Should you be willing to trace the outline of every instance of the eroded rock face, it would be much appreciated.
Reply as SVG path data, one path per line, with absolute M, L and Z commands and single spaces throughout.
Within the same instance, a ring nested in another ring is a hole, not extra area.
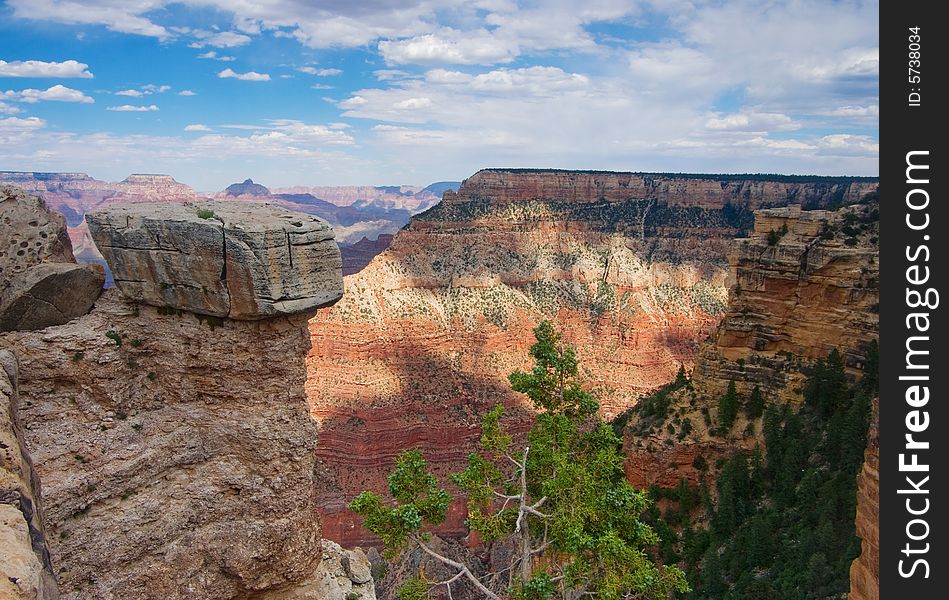
M 63 263 L 46 263 L 32 267 L 10 282 L 0 300 L 0 331 L 41 329 L 53 325 L 60 325 L 87 313 L 101 293 L 105 278 L 103 269 L 97 265 L 82 265 Z
M 39 483 L 23 441 L 18 412 L 18 365 L 14 354 L 6 348 L 0 348 L 0 598 L 12 600 L 54 600 L 59 597 L 55 579 L 53 575 L 42 516 L 37 501 L 39 497 Z
M 722 191 L 740 185 L 732 181 L 673 180 L 659 176 L 562 172 L 481 171 L 439 205 L 416 216 L 363 271 L 347 279 L 347 297 L 312 323 L 313 348 L 308 359 L 308 394 L 312 413 L 320 425 L 320 499 L 326 536 L 349 546 L 374 542 L 345 504 L 363 489 L 383 490 L 395 457 L 406 448 L 420 447 L 440 475 L 457 469 L 478 443 L 481 416 L 498 402 L 505 404 L 521 432 L 530 427 L 532 412 L 521 395 L 512 392 L 507 377 L 515 368 L 528 368 L 532 329 L 543 319 L 555 320 L 569 343 L 575 345 L 589 386 L 597 390 L 606 419 L 633 405 L 640 396 L 673 379 L 681 364 L 691 371 L 701 341 L 713 332 L 726 309 L 728 254 L 734 238 L 752 231 L 754 201 L 788 203 L 787 185 L 765 181 L 747 182 L 725 202 Z M 862 184 L 847 182 L 813 186 L 813 196 L 827 202 L 852 195 Z M 457 502 L 439 533 L 447 537 L 465 535 L 463 501 Z
M 740 414 L 727 436 L 710 434 L 709 427 L 719 400 L 732 380 L 745 399 L 756 385 L 768 401 L 801 403 L 809 367 L 836 348 L 840 352 L 851 375 L 859 376 L 865 365 L 869 343 L 879 336 L 879 220 L 878 199 L 833 211 L 804 211 L 794 206 L 756 211 L 753 236 L 737 240 L 729 260 L 731 273 L 728 310 L 714 334 L 701 347 L 695 362 L 691 389 L 678 390 L 671 395 L 668 421 L 655 426 L 634 417 L 624 431 L 627 478 L 635 485 L 643 487 L 654 484 L 672 488 L 682 476 L 696 483 L 703 476 L 696 460 L 707 463 L 763 443 L 761 428 Z M 683 433 L 683 424 L 688 420 L 690 433 Z
M 210 320 L 187 313 L 163 314 L 148 305 L 127 303 L 116 290 L 108 290 L 91 313 L 70 323 L 38 332 L 16 332 L 5 334 L 20 360 L 20 415 L 25 441 L 43 485 L 42 498 L 53 564 L 63 597 L 71 599 L 205 599 L 246 598 L 299 583 L 314 571 L 320 560 L 320 525 L 313 498 L 313 464 L 317 434 L 304 402 L 305 358 L 310 342 L 305 322 L 313 313 L 256 321 Z
M 480 198 L 489 198 L 498 203 L 513 203 L 541 199 L 554 199 L 579 203 L 612 202 L 652 198 L 665 205 L 721 209 L 728 204 L 754 209 L 796 203 L 812 209 L 855 202 L 877 187 L 877 181 L 869 178 L 792 177 L 768 180 L 766 176 L 753 178 L 734 176 L 697 175 L 681 176 L 663 174 L 519 169 L 513 170 L 485 169 L 465 180 L 457 193 L 447 191 L 444 195 L 444 202 L 465 202 Z
M 857 500 L 856 533 L 861 539 L 861 554 L 852 564 L 850 573 L 851 587 L 848 600 L 879 600 L 879 574 L 880 562 L 879 539 L 879 399 L 875 397 L 872 401 L 872 409 L 870 426 L 864 464 L 857 480 Z
M 127 298 L 155 306 L 179 309 L 217 317 L 248 320 L 293 314 L 333 304 L 342 296 L 341 258 L 331 227 L 322 219 L 260 203 L 200 202 L 114 205 L 105 210 L 85 215 L 91 233 L 110 268 L 117 286 Z
M 105 276 L 101 268 L 90 266 L 85 268 L 76 265 L 63 216 L 48 209 L 41 199 L 10 188 L 0 188 L 0 319 L 0 331 L 41 329 L 53 325 L 63 324 L 88 312 L 101 292 Z
M 322 540 L 322 559 L 317 569 L 302 582 L 287 589 L 271 592 L 260 596 L 258 600 L 376 600 L 375 585 L 371 571 L 371 566 L 366 554 L 361 549 L 347 550 L 329 540 Z

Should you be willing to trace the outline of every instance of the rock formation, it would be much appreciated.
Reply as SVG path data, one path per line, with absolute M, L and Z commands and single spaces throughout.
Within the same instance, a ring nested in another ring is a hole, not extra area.
M 224 191 L 225 195 L 230 196 L 239 196 L 244 195 L 257 196 L 261 196 L 265 197 L 270 195 L 269 189 L 262 185 L 255 183 L 252 179 L 248 178 L 241 183 L 230 184 Z
M 380 234 L 375 240 L 371 240 L 364 236 L 357 242 L 348 246 L 342 253 L 342 271 L 344 276 L 357 273 L 367 266 L 372 259 L 374 257 L 386 249 L 391 243 L 393 238 L 393 234 Z
M 111 268 L 116 285 L 128 298 L 155 306 L 185 310 L 211 316 L 247 320 L 294 314 L 334 304 L 342 295 L 341 260 L 332 229 L 324 220 L 265 204 L 246 203 L 204 202 L 118 205 L 86 215 L 91 233 Z
M 0 218 L 3 224 L 0 234 L 0 331 L 36 329 L 65 323 L 88 312 L 101 291 L 104 279 L 102 269 L 95 266 L 80 266 L 75 263 L 63 216 L 49 210 L 41 199 L 10 188 L 0 188 Z
M 361 549 L 347 550 L 329 540 L 322 540 L 322 559 L 316 571 L 300 584 L 292 587 L 263 595 L 257 600 L 376 600 L 375 583 L 372 574 L 370 561 Z
M 78 319 L 37 332 L 10 332 L 4 338 L 19 360 L 19 426 L 43 489 L 36 505 L 42 506 L 52 567 L 64 599 L 259 599 L 312 598 L 299 590 L 321 589 L 318 582 L 339 577 L 331 561 L 322 572 L 320 524 L 314 500 L 314 450 L 318 437 L 304 400 L 305 356 L 309 348 L 308 320 L 322 301 L 287 306 L 277 316 L 252 320 L 217 318 L 165 306 L 156 308 L 107 290 L 92 312 Z M 261 244 L 283 223 L 296 227 L 282 210 L 245 204 L 243 209 L 224 213 L 224 225 L 216 221 L 217 243 L 233 257 L 243 250 L 246 262 L 261 255 L 275 287 L 323 273 L 323 282 L 339 282 L 339 254 L 332 254 L 318 269 L 312 257 L 286 251 L 287 233 L 283 232 L 282 244 Z M 142 290 L 183 284 L 179 279 L 155 279 L 172 274 L 159 249 L 183 242 L 188 218 L 177 220 L 159 203 L 127 212 L 126 241 L 142 240 L 152 231 L 166 234 L 138 258 Z M 259 270 L 228 268 L 226 289 L 254 290 Z M 342 554 L 338 561 L 349 561 L 350 592 L 365 587 L 364 571 L 352 566 L 357 555 Z M 321 241 L 315 244 L 333 245 L 331 232 L 322 226 L 301 224 L 299 228 Z M 235 239 L 228 245 L 221 231 L 233 227 Z M 174 277 L 199 276 L 179 269 Z M 329 298 L 341 291 L 332 287 L 323 294 Z
M 308 359 L 310 410 L 320 425 L 319 474 L 327 483 L 320 498 L 326 536 L 348 546 L 373 542 L 345 506 L 362 489 L 384 490 L 384 477 L 398 452 L 418 445 L 441 474 L 457 468 L 478 439 L 481 414 L 497 402 L 506 403 L 526 430 L 531 415 L 506 379 L 511 370 L 527 367 L 533 327 L 543 319 L 555 319 L 577 351 L 591 387 L 598 389 L 606 418 L 621 413 L 645 393 L 672 379 L 681 364 L 691 369 L 701 340 L 713 333 L 726 308 L 729 251 L 734 237 L 747 234 L 754 225 L 752 208 L 767 203 L 786 205 L 793 197 L 823 205 L 857 198 L 871 183 L 842 179 L 803 178 L 792 183 L 725 176 L 721 180 L 640 174 L 490 170 L 478 172 L 440 204 L 416 216 L 363 271 L 347 279 L 347 297 L 312 323 L 313 348 Z M 460 504 L 440 532 L 449 537 L 464 534 Z
M 857 499 L 856 532 L 862 541 L 862 553 L 852 564 L 850 573 L 851 587 L 848 600 L 879 600 L 879 578 L 880 560 L 879 535 L 879 398 L 874 398 L 872 404 L 872 413 L 864 464 L 857 480 Z
M 669 405 L 669 422 L 634 418 L 625 429 L 626 476 L 635 485 L 673 487 L 682 476 L 693 481 L 700 480 L 702 459 L 707 462 L 759 444 L 760 431 L 750 432 L 744 416 L 740 416 L 726 438 L 710 434 L 711 416 L 731 380 L 739 392 L 747 396 L 756 384 L 770 401 L 801 403 L 808 368 L 836 348 L 842 353 L 846 365 L 855 377 L 863 370 L 869 341 L 878 338 L 879 266 L 878 256 L 879 202 L 868 195 L 866 202 L 833 211 L 802 211 L 799 206 L 757 210 L 752 237 L 737 240 L 730 261 L 729 309 L 711 339 L 702 346 L 697 357 L 690 390 L 675 391 Z
M 877 187 L 877 181 L 871 178 L 746 175 L 703 175 L 627 173 L 600 171 L 576 171 L 533 169 L 485 169 L 465 180 L 457 193 L 446 191 L 443 198 L 446 203 L 467 202 L 480 198 L 489 198 L 496 203 L 516 203 L 529 200 L 548 199 L 578 203 L 621 202 L 632 198 L 641 199 L 654 198 L 658 203 L 670 206 L 721 209 L 727 205 L 743 205 L 751 209 L 800 203 L 809 209 L 854 203 Z
M 50 559 L 48 546 L 39 502 L 39 483 L 24 444 L 19 420 L 18 367 L 15 356 L 8 349 L 0 348 L 0 598 L 12 600 L 54 600 L 59 597 Z

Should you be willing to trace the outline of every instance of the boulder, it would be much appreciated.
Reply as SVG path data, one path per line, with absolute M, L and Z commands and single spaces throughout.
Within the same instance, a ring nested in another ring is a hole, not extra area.
M 155 306 L 186 310 L 194 313 L 240 320 L 253 320 L 306 312 L 334 304 L 343 294 L 340 253 L 331 226 L 322 219 L 280 208 L 267 203 L 208 201 L 191 203 L 159 203 L 116 205 L 85 215 L 91 235 L 110 267 L 117 287 L 127 298 Z
M 46 262 L 71 263 L 75 262 L 63 215 L 49 209 L 41 199 L 14 188 L 0 187 L 0 294 L 9 282 L 32 266 Z
M 0 331 L 23 330 L 35 330 L 66 323 L 87 313 L 101 293 L 105 277 L 103 268 L 98 265 L 80 265 L 73 263 L 46 263 L 33 266 L 12 280 L 0 296 Z

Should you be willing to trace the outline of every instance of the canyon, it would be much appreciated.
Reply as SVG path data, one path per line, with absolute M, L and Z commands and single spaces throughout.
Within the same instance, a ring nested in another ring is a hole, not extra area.
M 368 558 L 354 546 L 378 546 L 346 505 L 362 489 L 382 491 L 396 455 L 409 448 L 421 448 L 439 476 L 458 469 L 478 443 L 482 415 L 499 401 L 507 406 L 517 436 L 530 428 L 534 412 L 506 381 L 511 370 L 528 367 L 532 329 L 543 319 L 553 320 L 576 350 L 588 387 L 599 395 L 604 419 L 625 415 L 626 477 L 637 486 L 674 486 L 682 477 L 698 481 L 697 458 L 711 461 L 754 446 L 757 434 L 742 434 L 743 417 L 728 435 L 713 435 L 701 412 L 733 381 L 743 396 L 756 385 L 774 399 L 798 404 L 807 368 L 837 347 L 853 377 L 861 373 L 878 330 L 878 205 L 875 179 L 731 176 L 491 169 L 479 172 L 414 217 L 390 239 L 360 240 L 354 259 L 325 245 L 334 234 L 310 214 L 288 212 L 306 202 L 280 203 L 247 180 L 229 200 L 178 196 L 173 204 L 104 201 L 88 210 L 84 235 L 101 249 L 120 282 L 68 323 L 2 335 L 0 392 L 4 446 L 4 484 L 0 533 L 15 542 L 21 597 L 66 598 L 255 598 L 259 600 L 375 597 Z M 858 528 L 865 556 L 853 566 L 853 598 L 870 598 L 874 583 L 876 459 L 872 440 L 859 486 Z M 646 422 L 626 412 L 642 398 L 673 379 L 680 368 L 691 375 L 691 387 L 672 393 L 668 420 Z M 438 533 L 447 539 L 465 539 L 464 508 L 459 498 Z M 54 217 L 46 238 L 70 243 Z
M 692 372 L 703 340 L 713 334 L 728 310 L 729 257 L 734 239 L 755 231 L 754 210 L 800 204 L 816 210 L 858 201 L 877 187 L 870 179 L 676 175 L 569 171 L 484 169 L 463 182 L 457 192 L 446 191 L 442 203 L 417 215 L 363 271 L 346 278 L 346 295 L 336 306 L 312 320 L 307 397 L 320 431 L 317 468 L 324 492 L 318 500 L 326 536 L 348 546 L 376 543 L 345 505 L 363 489 L 383 490 L 385 476 L 400 451 L 419 446 L 440 475 L 457 468 L 478 441 L 480 416 L 498 402 L 505 404 L 523 432 L 530 426 L 531 413 L 523 398 L 510 391 L 507 374 L 530 363 L 527 354 L 533 328 L 543 319 L 554 320 L 574 347 L 591 388 L 598 392 L 604 418 L 610 419 L 634 405 L 638 398 L 673 379 L 680 366 Z M 439 532 L 447 537 L 465 535 L 460 502 Z

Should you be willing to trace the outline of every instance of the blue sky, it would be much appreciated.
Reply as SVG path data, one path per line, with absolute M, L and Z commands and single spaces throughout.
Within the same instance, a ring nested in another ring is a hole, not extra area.
M 417 184 L 461 179 L 484 167 L 533 167 L 702 172 L 757 172 L 878 175 L 878 2 L 818 0 L 532 0 L 177 0 L 6 0 L 0 10 L 0 170 L 82 171 L 101 179 L 118 180 L 133 172 L 164 172 L 203 191 L 216 190 L 249 176 L 271 187 L 294 185 Z

